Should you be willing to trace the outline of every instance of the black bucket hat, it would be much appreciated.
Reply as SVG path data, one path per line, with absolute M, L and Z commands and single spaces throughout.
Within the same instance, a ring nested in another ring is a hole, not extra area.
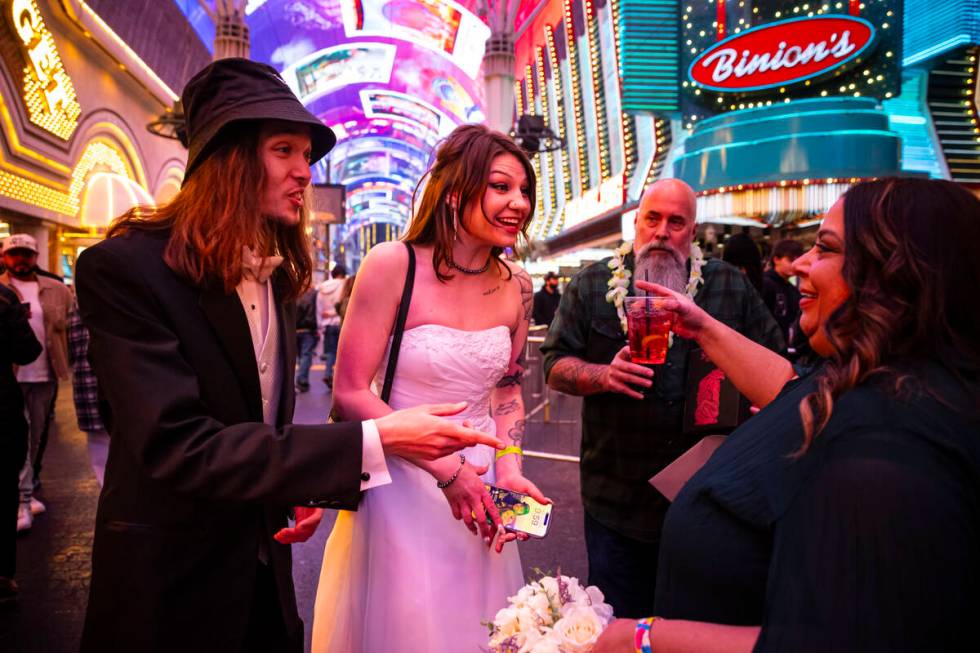
M 242 58 L 227 58 L 213 62 L 197 73 L 185 86 L 181 99 L 185 120 L 184 130 L 179 134 L 181 142 L 189 149 L 184 179 L 188 178 L 197 166 L 213 152 L 220 141 L 219 136 L 224 127 L 237 121 L 279 120 L 309 125 L 311 133 L 311 163 L 318 161 L 331 150 L 337 141 L 334 132 L 303 106 L 275 69 L 268 65 Z

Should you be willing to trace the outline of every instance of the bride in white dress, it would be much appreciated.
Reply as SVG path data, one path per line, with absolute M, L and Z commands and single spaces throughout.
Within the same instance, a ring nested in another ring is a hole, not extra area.
M 314 614 L 313 653 L 379 653 L 391 651 L 429 653 L 474 653 L 487 645 L 487 623 L 524 582 L 513 533 L 500 534 L 483 519 L 486 510 L 500 523 L 483 483 L 509 488 L 549 502 L 522 473 L 520 447 L 526 426 L 520 386 L 532 299 L 530 278 L 519 266 L 499 258 L 504 248 L 513 247 L 528 225 L 534 204 L 535 175 L 526 154 L 508 137 L 475 124 L 458 127 L 437 150 L 415 217 L 402 243 L 383 243 L 371 250 L 359 270 L 340 341 L 334 388 L 334 407 L 345 420 L 363 420 L 422 403 L 464 401 L 469 405 L 456 419 L 469 421 L 475 429 L 497 435 L 508 447 L 498 452 L 484 445 L 464 450 L 465 464 L 457 454 L 419 467 L 398 458 L 386 459 L 392 483 L 364 493 L 358 512 L 341 512 L 326 546 Z M 417 258 L 414 288 L 388 405 L 371 390 L 373 381 L 380 390 L 387 365 L 391 334 L 408 266 L 408 243 Z

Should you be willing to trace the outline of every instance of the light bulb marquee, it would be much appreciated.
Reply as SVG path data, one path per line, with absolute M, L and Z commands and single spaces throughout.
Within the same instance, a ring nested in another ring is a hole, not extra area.
M 708 0 L 681 0 L 681 95 L 684 126 L 690 129 L 699 120 L 718 113 L 760 107 L 801 98 L 843 96 L 890 98 L 900 93 L 901 77 L 902 21 L 900 0 Z
M 11 40 L 20 46 L 20 60 L 16 66 L 9 66 L 12 70 L 23 67 L 23 99 L 31 122 L 67 142 L 76 128 L 81 109 L 72 83 L 62 63 L 53 37 L 46 27 L 37 4 L 34 0 L 12 0 L 4 9 L 5 19 L 3 23 L 12 31 Z M 4 57 L 9 65 L 15 57 L 4 48 Z

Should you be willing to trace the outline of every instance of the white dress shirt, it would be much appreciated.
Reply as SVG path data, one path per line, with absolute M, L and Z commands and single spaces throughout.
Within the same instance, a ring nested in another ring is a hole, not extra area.
M 275 303 L 272 284 L 267 281 L 259 282 L 247 276 L 243 278 L 236 289 L 246 315 L 259 375 L 264 423 L 274 425 L 278 414 L 280 394 L 286 373 L 282 368 L 280 354 L 280 326 L 274 309 Z M 379 432 L 374 420 L 364 420 L 362 424 L 362 469 L 360 491 L 392 483 L 386 463 Z

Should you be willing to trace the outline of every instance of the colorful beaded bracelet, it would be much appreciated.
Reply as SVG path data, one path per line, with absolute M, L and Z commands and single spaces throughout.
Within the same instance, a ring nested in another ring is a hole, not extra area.
M 634 642 L 635 653 L 652 653 L 650 638 L 650 631 L 652 624 L 659 618 L 655 617 L 649 617 L 644 619 L 639 620 L 636 627 Z

